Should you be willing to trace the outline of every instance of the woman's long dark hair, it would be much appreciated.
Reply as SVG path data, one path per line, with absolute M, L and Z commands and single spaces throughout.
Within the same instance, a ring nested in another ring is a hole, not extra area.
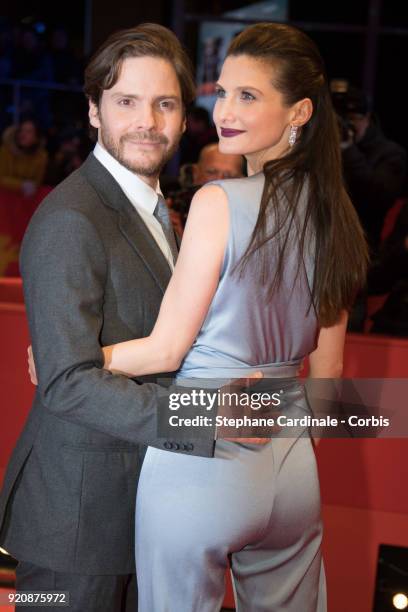
M 272 68 L 272 84 L 283 96 L 285 103 L 289 106 L 305 98 L 310 98 L 313 105 L 313 116 L 302 128 L 300 136 L 291 150 L 283 157 L 269 161 L 264 165 L 265 183 L 259 214 L 249 245 L 239 265 L 242 274 L 249 259 L 255 255 L 259 258 L 259 273 L 262 284 L 270 283 L 269 297 L 281 281 L 286 251 L 293 225 L 297 223 L 299 198 L 307 180 L 308 191 L 303 224 L 299 231 L 299 266 L 303 258 L 304 250 L 310 235 L 308 231 L 311 222 L 315 239 L 315 265 L 313 285 L 311 289 L 311 303 L 316 309 L 320 326 L 329 326 L 337 322 L 342 310 L 351 308 L 357 291 L 365 282 L 368 254 L 365 238 L 356 213 L 344 188 L 342 176 L 339 131 L 328 88 L 323 61 L 315 44 L 300 30 L 283 24 L 261 23 L 246 28 L 231 43 L 226 56 L 244 55 L 265 62 L 266 69 Z M 263 248 L 275 236 L 279 236 L 276 274 L 271 280 L 267 250 Z M 267 231 L 267 221 L 271 213 L 277 222 L 272 234 Z

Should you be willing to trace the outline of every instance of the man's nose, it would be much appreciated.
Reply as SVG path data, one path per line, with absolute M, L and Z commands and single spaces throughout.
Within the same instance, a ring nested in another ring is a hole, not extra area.
M 137 114 L 136 121 L 138 129 L 150 130 L 153 128 L 157 127 L 157 115 L 153 106 L 147 102 L 146 104 L 141 105 Z

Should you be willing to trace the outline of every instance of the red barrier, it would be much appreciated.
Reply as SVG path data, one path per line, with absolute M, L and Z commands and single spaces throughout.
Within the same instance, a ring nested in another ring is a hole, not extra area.
M 329 612 L 371 612 L 375 585 L 378 548 L 381 543 L 404 546 L 408 546 L 408 491 L 405 485 L 408 480 L 408 439 L 325 439 L 320 442 L 316 452 L 318 462 L 325 530 L 324 541 L 324 553 L 328 586 Z M 344 378 L 408 378 L 408 340 L 374 335 L 348 334 L 345 347 Z
M 14 612 L 15 608 L 14 603 L 13 605 L 9 604 L 11 605 L 3 604 L 5 605 L 0 605 L 0 612 Z M 0 588 L 0 593 L 4 598 L 7 597 L 10 592 L 14 593 L 15 591 L 14 589 L 4 588 Z M 3 598 L 2 601 L 4 601 Z
M 371 612 L 373 608 L 378 551 L 380 543 L 408 547 L 408 497 L 405 485 L 408 478 L 407 454 L 408 446 L 406 439 L 322 440 L 318 447 L 317 455 L 323 506 L 324 535 L 323 546 L 328 588 L 329 610 L 333 612 Z
M 28 379 L 26 359 L 27 347 L 30 343 L 24 305 L 2 302 L 0 306 L 0 336 L 2 340 L 0 372 L 1 407 L 0 458 L 0 470 L 3 472 L 11 452 L 27 417 L 34 393 L 34 388 Z M 0 473 L 0 480 L 4 474 Z
M 24 302 L 22 283 L 21 277 L 7 277 L 3 278 L 0 278 L 0 303 L 14 303 L 23 304 Z
M 0 278 L 0 338 L 2 339 L 0 368 L 1 408 L 0 453 L 0 484 L 2 481 L 3 475 L 8 459 L 26 419 L 33 397 L 34 389 L 27 377 L 26 350 L 30 342 L 28 328 L 23 300 L 22 278 Z
M 408 378 L 408 339 L 396 338 L 371 334 L 347 334 L 345 346 L 343 376 L 345 378 Z
M 0 276 L 19 276 L 18 258 L 20 245 L 25 231 L 32 216 L 38 206 L 44 198 L 52 189 L 50 186 L 41 186 L 34 195 L 25 197 L 16 192 L 2 188 L 0 188 Z

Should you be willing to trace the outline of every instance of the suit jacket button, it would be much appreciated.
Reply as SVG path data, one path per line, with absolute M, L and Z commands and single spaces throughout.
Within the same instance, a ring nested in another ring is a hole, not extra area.
M 173 448 L 173 444 L 171 442 L 167 441 L 164 443 L 164 447 L 167 449 L 171 449 Z

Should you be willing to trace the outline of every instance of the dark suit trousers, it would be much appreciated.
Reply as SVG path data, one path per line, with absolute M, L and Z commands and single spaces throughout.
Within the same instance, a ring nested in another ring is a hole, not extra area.
M 79 612 L 137 612 L 137 591 L 135 574 L 114 576 L 108 575 L 90 575 L 56 572 L 52 570 L 38 567 L 27 562 L 19 562 L 16 571 L 16 590 L 21 591 L 67 591 L 70 595 L 70 605 L 65 607 L 59 606 L 39 606 L 31 607 L 37 612 Z M 14 609 L 23 611 L 31 608 L 26 606 L 18 606 Z

